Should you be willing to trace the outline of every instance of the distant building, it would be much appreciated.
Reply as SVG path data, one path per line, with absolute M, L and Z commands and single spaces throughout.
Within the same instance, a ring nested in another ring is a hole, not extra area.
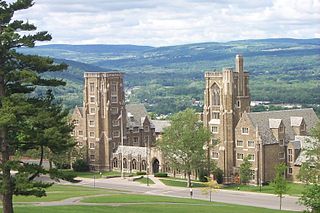
M 302 145 L 310 130 L 319 121 L 313 109 L 303 109 L 260 112 L 250 112 L 250 96 L 248 87 L 249 77 L 248 73 L 243 71 L 243 57 L 237 54 L 235 72 L 232 68 L 225 69 L 221 72 L 209 72 L 205 73 L 205 82 L 203 120 L 205 125 L 212 131 L 212 144 L 219 143 L 207 151 L 211 157 L 224 172 L 224 183 L 234 182 L 238 178 L 240 165 L 245 157 L 249 157 L 252 164 L 251 183 L 256 184 L 271 181 L 274 177 L 274 173 L 276 164 L 283 162 L 288 165 L 288 170 L 286 176 L 291 180 L 295 181 L 303 158 Z M 254 104 L 262 104 L 265 102 L 258 102 Z
M 78 147 L 85 147 L 87 151 L 87 159 L 93 169 L 98 170 L 121 170 L 122 164 L 125 171 L 146 171 L 148 166 L 151 165 L 150 172 L 158 172 L 161 168 L 162 159 L 158 152 L 154 148 L 156 137 L 159 137 L 164 127 L 168 126 L 168 121 L 151 121 L 146 111 L 145 107 L 141 104 L 125 104 L 123 80 L 123 74 L 118 72 L 88 72 L 84 74 L 85 79 L 83 107 L 76 107 L 72 116 L 75 125 L 74 136 L 78 142 Z
M 278 111 L 256 112 L 250 112 L 250 106 L 251 100 L 249 90 L 249 73 L 244 71 L 244 61 L 242 55 L 237 55 L 235 61 L 235 70 L 227 68 L 220 72 L 205 72 L 205 79 L 204 102 L 203 113 L 199 113 L 199 120 L 204 121 L 204 126 L 210 129 L 212 133 L 212 138 L 209 142 L 208 155 L 224 171 L 224 183 L 231 183 L 238 179 L 240 166 L 246 156 L 252 164 L 251 171 L 251 184 L 257 184 L 271 181 L 274 177 L 274 167 L 281 162 L 288 164 L 287 179 L 295 181 L 301 165 L 306 159 L 303 148 L 307 139 L 313 140 L 309 135 L 310 129 L 314 127 L 319 120 L 312 109 L 297 109 Z M 125 104 L 123 80 L 123 74 L 118 72 L 88 72 L 84 74 L 85 79 L 83 107 L 76 107 L 72 116 L 75 126 L 74 136 L 78 142 L 78 146 L 86 148 L 88 161 L 93 169 L 100 170 L 121 170 L 122 166 L 126 172 L 139 171 L 147 171 L 154 173 L 161 171 L 166 172 L 172 172 L 160 151 L 155 148 L 155 141 L 160 138 L 165 128 L 171 125 L 168 120 L 151 120 L 143 104 Z

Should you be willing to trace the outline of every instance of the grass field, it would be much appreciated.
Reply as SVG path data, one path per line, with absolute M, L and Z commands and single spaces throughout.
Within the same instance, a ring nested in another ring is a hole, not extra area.
M 43 197 L 27 196 L 14 196 L 14 202 L 39 202 L 58 201 L 63 200 L 69 198 L 82 196 L 93 195 L 104 194 L 113 193 L 109 190 L 96 188 L 83 187 L 79 186 L 61 185 L 53 185 L 53 186 L 47 189 L 47 196 Z
M 76 175 L 78 177 L 89 178 L 93 178 L 95 177 L 97 179 L 106 177 L 115 176 L 119 176 L 120 178 L 121 174 L 121 173 L 117 171 L 106 171 L 102 172 L 101 176 L 99 172 L 75 172 L 72 170 L 64 170 L 65 173 L 72 173 Z
M 148 178 L 144 177 L 139 179 L 133 180 L 142 184 L 147 184 L 147 179 L 148 181 L 148 183 L 151 184 L 155 184 L 150 178 L 146 179 Z
M 55 213 L 59 212 L 60 213 L 64 212 L 67 213 L 86 213 L 90 212 L 97 213 L 124 213 L 122 212 L 131 213 L 189 213 L 197 212 L 206 213 L 248 213 L 252 212 L 257 213 L 295 213 L 291 211 L 283 211 L 252 207 L 232 205 L 214 204 L 213 202 L 211 205 L 203 204 L 190 204 L 182 203 L 180 204 L 175 204 L 171 205 L 165 204 L 154 204 L 134 205 L 112 206 L 61 206 L 39 207 L 30 206 L 22 207 L 15 207 L 15 212 L 20 213 L 32 213 L 36 212 Z
M 287 193 L 285 193 L 294 196 L 299 196 L 301 195 L 303 190 L 304 190 L 304 184 L 292 183 L 288 183 L 289 189 Z M 241 191 L 260 192 L 260 188 L 259 186 L 245 185 L 239 185 Z M 262 186 L 261 188 L 261 192 L 264 193 L 269 193 L 274 194 L 274 190 L 271 185 L 266 185 L 268 186 Z M 223 189 L 232 190 L 238 190 L 238 185 L 234 185 L 230 186 L 224 186 Z
M 161 182 L 168 186 L 183 187 L 187 187 L 187 181 L 183 180 L 176 180 L 169 178 L 171 179 L 167 178 L 163 178 L 159 179 Z M 205 184 L 204 183 L 196 182 L 192 181 L 192 187 L 205 187 Z
M 162 196 L 158 196 L 135 194 L 120 194 L 119 191 L 113 190 L 108 190 L 78 186 L 62 185 L 55 185 L 48 190 L 48 196 L 43 198 L 27 197 L 16 197 L 14 202 L 21 201 L 25 202 L 32 201 L 43 201 L 41 202 L 49 201 L 60 200 L 72 197 L 86 196 L 91 195 L 102 195 L 97 197 L 92 197 L 82 198 L 81 202 L 92 203 L 92 205 L 79 205 L 82 203 L 75 203 L 75 205 L 69 206 L 52 206 L 44 207 L 40 206 L 22 205 L 18 203 L 15 203 L 15 212 L 22 213 L 31 213 L 36 212 L 55 213 L 61 212 L 72 213 L 86 213 L 90 212 L 99 213 L 105 212 L 116 213 L 120 213 L 124 212 L 129 213 L 145 213 L 149 212 L 156 213 L 184 213 L 193 212 L 210 213 L 214 212 L 225 213 L 246 213 L 250 212 L 261 213 L 276 213 L 280 211 L 270 209 L 252 207 L 219 203 L 193 199 Z M 281 211 L 281 212 L 285 213 L 294 212 L 289 211 Z

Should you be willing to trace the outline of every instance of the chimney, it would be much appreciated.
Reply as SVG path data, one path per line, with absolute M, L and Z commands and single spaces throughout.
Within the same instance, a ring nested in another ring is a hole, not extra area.
M 238 54 L 236 56 L 236 72 L 239 72 L 237 73 L 242 72 L 243 72 L 243 56 Z

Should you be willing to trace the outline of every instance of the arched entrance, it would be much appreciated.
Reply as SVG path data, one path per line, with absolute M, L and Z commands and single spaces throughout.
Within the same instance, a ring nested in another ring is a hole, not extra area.
M 159 171 L 159 163 L 158 159 L 154 159 L 152 165 L 152 170 L 153 174 L 160 172 Z

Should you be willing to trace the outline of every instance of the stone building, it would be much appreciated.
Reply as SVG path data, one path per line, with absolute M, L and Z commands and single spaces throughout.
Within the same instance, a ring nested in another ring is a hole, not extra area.
M 295 166 L 295 161 L 300 154 L 302 148 L 301 143 L 303 143 L 308 132 L 315 126 L 318 121 L 318 119 L 313 109 L 297 109 L 295 110 L 290 110 L 244 113 L 237 125 L 235 129 L 235 168 L 234 173 L 235 175 L 239 174 L 239 167 L 245 157 L 248 157 L 252 164 L 251 183 L 263 183 L 272 181 L 275 175 L 275 166 L 280 163 L 284 163 L 288 165 L 287 176 L 289 180 L 297 180 L 296 178 L 299 168 Z
M 239 168 L 244 158 L 248 157 L 252 164 L 251 173 L 251 183 L 256 184 L 271 181 L 274 176 L 274 166 L 282 161 L 288 165 L 287 178 L 295 181 L 302 162 L 306 159 L 302 150 L 305 145 L 305 141 L 311 138 L 307 135 L 319 120 L 312 109 L 303 109 L 265 112 L 250 112 L 249 74 L 244 71 L 244 61 L 242 55 L 237 55 L 235 61 L 235 69 L 227 68 L 220 72 L 205 72 L 204 106 L 203 112 L 199 117 L 207 128 L 212 131 L 212 140 L 208 142 L 208 157 L 216 161 L 218 166 L 224 171 L 224 183 L 233 183 L 239 175 Z M 123 81 L 123 74 L 118 72 L 88 72 L 83 75 L 85 76 L 83 107 L 76 107 L 72 115 L 75 125 L 74 136 L 78 142 L 79 147 L 84 147 L 87 151 L 87 159 L 94 170 L 119 170 L 123 168 L 126 172 L 147 171 L 154 173 L 161 171 L 170 173 L 170 168 L 159 150 L 155 148 L 155 141 L 160 138 L 164 128 L 170 126 L 169 121 L 151 120 L 143 104 L 125 104 L 125 99 Z
M 295 180 L 298 169 L 301 150 L 302 139 L 297 136 L 306 136 L 309 132 L 317 123 L 318 119 L 313 109 L 304 109 L 262 112 L 250 112 L 250 96 L 248 86 L 249 77 L 248 73 L 243 71 L 243 56 L 237 55 L 235 61 L 236 67 L 234 72 L 232 68 L 227 68 L 220 72 L 209 72 L 205 73 L 204 107 L 202 118 L 204 123 L 212 132 L 212 139 L 210 142 L 213 147 L 208 149 L 208 154 L 224 172 L 224 183 L 234 182 L 239 175 L 239 168 L 245 157 L 249 158 L 252 164 L 251 178 L 251 182 L 256 184 L 271 181 L 274 177 L 274 168 L 278 163 L 282 162 L 286 163 L 289 167 L 287 174 L 288 179 Z
M 72 115 L 72 120 L 74 121 L 75 127 L 73 134 L 78 142 L 78 146 L 86 148 L 87 158 L 92 168 L 96 170 L 121 170 L 122 165 L 125 171 L 146 171 L 151 164 L 150 172 L 158 172 L 161 168 L 162 161 L 161 157 L 154 147 L 156 139 L 167 124 L 168 127 L 168 121 L 164 121 L 166 125 L 162 124 L 156 127 L 149 118 L 145 108 L 142 104 L 125 104 L 125 99 L 123 81 L 123 74 L 118 72 L 86 72 L 84 75 L 85 80 L 84 89 L 83 107 L 76 107 Z
M 204 102 L 203 119 L 204 125 L 210 129 L 212 133 L 212 145 L 218 141 L 218 144 L 208 151 L 210 156 L 217 161 L 218 165 L 224 172 L 224 182 L 231 182 L 232 180 L 235 156 L 234 155 L 235 128 L 239 120 L 244 112 L 250 112 L 250 98 L 248 85 L 249 75 L 243 68 L 243 57 L 237 54 L 236 59 L 236 67 L 235 71 L 231 68 L 226 68 L 221 72 L 205 72 L 205 81 Z

